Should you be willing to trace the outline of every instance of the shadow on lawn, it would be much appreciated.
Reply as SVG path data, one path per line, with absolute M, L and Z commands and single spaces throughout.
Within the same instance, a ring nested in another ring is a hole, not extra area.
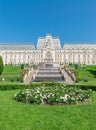
M 92 74 L 93 74 L 96 79 L 96 70 L 87 70 Z

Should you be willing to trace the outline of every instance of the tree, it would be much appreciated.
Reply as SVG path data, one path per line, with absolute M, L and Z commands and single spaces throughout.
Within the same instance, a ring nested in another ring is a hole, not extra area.
M 4 69 L 3 61 L 1 55 L 0 57 L 0 75 L 1 75 Z
M 75 64 L 75 69 L 78 69 L 78 64 Z
M 24 64 L 21 64 L 21 69 L 24 69 Z

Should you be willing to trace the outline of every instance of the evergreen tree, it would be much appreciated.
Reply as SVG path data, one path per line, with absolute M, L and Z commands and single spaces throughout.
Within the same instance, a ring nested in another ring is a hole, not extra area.
M 21 64 L 21 69 L 24 69 L 24 64 Z
M 1 75 L 4 69 L 3 61 L 1 55 L 0 57 L 0 75 Z

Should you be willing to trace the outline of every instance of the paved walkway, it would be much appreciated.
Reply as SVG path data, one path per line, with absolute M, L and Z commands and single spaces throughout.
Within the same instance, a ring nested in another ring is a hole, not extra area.
M 74 84 L 74 82 L 71 78 L 64 69 L 63 71 L 65 79 L 65 82 L 69 84 Z
M 32 68 L 28 73 L 28 75 L 27 73 L 24 77 L 24 84 L 28 84 L 32 82 L 32 78 L 35 72 Z

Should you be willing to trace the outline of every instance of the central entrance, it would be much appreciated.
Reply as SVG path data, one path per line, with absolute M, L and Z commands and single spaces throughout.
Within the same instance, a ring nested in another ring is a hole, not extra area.
M 46 58 L 44 60 L 45 63 L 53 63 L 53 60 L 52 55 L 50 51 L 47 51 L 46 54 Z

